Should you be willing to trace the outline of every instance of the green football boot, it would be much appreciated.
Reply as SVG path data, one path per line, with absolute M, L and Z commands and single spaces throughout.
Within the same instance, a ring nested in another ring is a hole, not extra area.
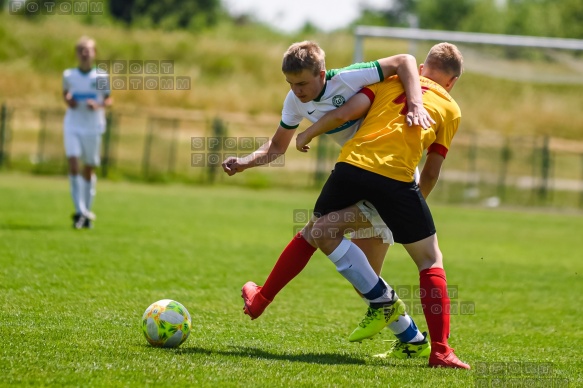
M 428 359 L 431 352 L 431 347 L 430 343 L 427 339 L 427 333 L 423 332 L 424 338 L 422 341 L 411 343 L 407 343 L 397 340 L 385 341 L 388 342 L 392 342 L 391 348 L 387 351 L 383 353 L 374 355 L 373 357 L 382 358 L 395 358 L 399 359 L 420 358 Z
M 350 334 L 349 339 L 350 342 L 359 342 L 365 339 L 372 337 L 378 333 L 391 323 L 397 320 L 399 316 L 406 312 L 406 305 L 399 299 L 389 305 L 386 305 L 380 308 L 374 309 L 376 308 L 369 307 L 365 316 L 357 328 Z

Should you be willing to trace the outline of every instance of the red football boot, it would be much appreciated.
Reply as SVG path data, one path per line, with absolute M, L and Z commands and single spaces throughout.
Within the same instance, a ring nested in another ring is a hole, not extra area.
M 253 282 L 249 281 L 242 288 L 242 297 L 244 300 L 244 313 L 248 315 L 253 319 L 258 318 L 264 311 L 268 305 L 272 302 L 264 297 L 260 292 L 262 287 L 257 285 Z
M 429 359 L 429 366 L 432 367 L 457 368 L 458 369 L 471 369 L 470 365 L 467 364 L 459 360 L 452 349 L 450 349 L 450 352 L 446 355 L 436 352 L 432 352 Z

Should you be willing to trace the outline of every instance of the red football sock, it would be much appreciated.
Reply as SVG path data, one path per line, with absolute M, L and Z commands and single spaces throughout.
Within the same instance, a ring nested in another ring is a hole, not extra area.
M 279 292 L 294 278 L 303 270 L 316 250 L 316 248 L 312 247 L 303 237 L 299 232 L 290 242 L 284 250 L 273 268 L 261 290 L 261 294 L 267 299 L 272 301 Z
M 422 306 L 427 323 L 431 340 L 432 352 L 438 352 L 446 355 L 449 351 L 448 341 L 450 326 L 450 300 L 447 291 L 447 285 L 444 268 L 430 268 L 420 271 L 420 290 Z

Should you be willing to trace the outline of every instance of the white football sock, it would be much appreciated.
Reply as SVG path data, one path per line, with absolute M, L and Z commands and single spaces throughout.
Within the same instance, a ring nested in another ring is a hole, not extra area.
M 339 246 L 328 256 L 335 265 L 339 273 L 343 276 L 370 301 L 374 303 L 392 301 L 393 290 L 383 281 L 385 287 L 384 291 L 377 287 L 380 277 L 375 273 L 362 250 L 348 239 L 344 238 Z M 367 294 L 374 290 L 371 295 Z
M 80 175 L 75 175 L 69 174 L 71 196 L 74 204 L 76 214 L 82 213 L 84 208 L 83 204 L 81 202 L 81 184 L 82 184 Z
M 96 184 L 97 178 L 95 174 L 91 174 L 91 180 L 87 182 L 84 178 L 83 181 L 83 190 L 85 206 L 88 212 L 89 210 L 90 212 L 92 205 L 96 192 Z
M 419 331 L 417 327 L 411 317 L 405 313 L 404 315 L 399 316 L 398 320 L 388 325 L 388 327 L 399 340 L 406 343 L 417 342 L 422 341 L 424 338 L 423 334 Z
M 379 306 L 396 301 L 398 297 L 394 290 L 379 276 L 377 283 L 373 289 L 367 293 L 362 295 L 369 301 L 371 307 L 375 308 L 379 308 Z

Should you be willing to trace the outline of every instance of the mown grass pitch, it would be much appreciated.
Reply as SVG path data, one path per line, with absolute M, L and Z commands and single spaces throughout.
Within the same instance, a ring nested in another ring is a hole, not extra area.
M 542 386 L 582 385 L 581 328 L 583 217 L 579 214 L 556 214 L 471 208 L 432 206 L 445 261 L 449 284 L 458 288 L 453 302 L 476 308 L 452 316 L 451 342 L 460 358 L 474 366 L 472 371 L 432 370 L 419 360 L 379 360 L 369 356 L 386 350 L 390 332 L 359 345 L 345 340 L 365 312 L 365 306 L 321 252 L 277 298 L 260 319 L 253 321 L 243 314 L 239 287 L 249 279 L 261 284 L 295 229 L 294 210 L 310 210 L 318 193 L 311 191 L 253 190 L 230 187 L 160 186 L 99 181 L 95 212 L 99 215 L 93 231 L 73 231 L 68 223 L 71 210 L 67 178 L 47 178 L 3 173 L 0 177 L 0 375 L 0 385 L 73 386 L 391 386 L 491 386 L 500 381 Z M 191 338 L 178 349 L 166 350 L 149 347 L 140 330 L 141 315 L 150 302 L 169 297 L 185 304 L 193 318 Z M 419 284 L 416 269 L 401 247 L 392 247 L 382 274 L 392 285 L 413 286 Z M 424 317 L 412 311 L 417 324 L 426 331 Z

